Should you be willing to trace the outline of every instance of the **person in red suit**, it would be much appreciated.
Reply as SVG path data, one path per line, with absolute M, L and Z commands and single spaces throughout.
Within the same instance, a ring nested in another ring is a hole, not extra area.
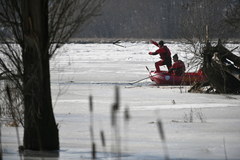
M 150 42 L 160 48 L 154 52 L 149 52 L 149 55 L 155 55 L 159 54 L 161 60 L 155 63 L 156 72 L 160 72 L 160 66 L 166 65 L 168 69 L 169 70 L 172 65 L 171 57 L 171 53 L 168 47 L 164 45 L 164 42 L 162 40 L 158 43 L 152 40 Z
M 169 73 L 171 73 L 177 76 L 180 76 L 184 74 L 185 70 L 185 66 L 184 62 L 178 59 L 178 55 L 176 53 L 173 57 L 174 64 L 173 62 L 173 64 L 169 70 Z

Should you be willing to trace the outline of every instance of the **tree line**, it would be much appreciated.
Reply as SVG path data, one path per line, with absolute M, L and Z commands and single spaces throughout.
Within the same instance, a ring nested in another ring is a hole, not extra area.
M 196 36 L 201 31 L 205 30 L 205 26 L 208 25 L 211 38 L 240 38 L 240 31 L 226 23 L 226 17 L 229 10 L 236 6 L 240 6 L 240 2 L 236 0 L 159 0 L 132 0 L 128 1 L 122 0 L 107 0 L 102 10 L 102 14 L 92 20 L 92 22 L 81 32 L 76 32 L 74 37 L 95 38 L 115 38 L 119 37 L 126 38 L 162 38 L 171 39 Z M 190 33 L 196 35 L 189 35 Z

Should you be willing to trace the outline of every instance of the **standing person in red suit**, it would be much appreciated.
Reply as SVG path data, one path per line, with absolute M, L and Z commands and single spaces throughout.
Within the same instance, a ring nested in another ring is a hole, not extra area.
M 160 48 L 154 52 L 149 52 L 149 55 L 155 55 L 159 54 L 160 56 L 160 58 L 161 60 L 155 63 L 156 72 L 160 72 L 160 66 L 165 65 L 167 66 L 168 70 L 169 70 L 172 65 L 171 58 L 171 53 L 167 46 L 165 46 L 163 41 L 162 40 L 158 43 L 152 40 L 150 42 Z
M 179 76 L 183 75 L 185 71 L 185 66 L 184 62 L 178 59 L 178 55 L 176 53 L 173 57 L 174 64 L 172 66 L 169 70 L 169 73 L 173 73 L 174 75 Z

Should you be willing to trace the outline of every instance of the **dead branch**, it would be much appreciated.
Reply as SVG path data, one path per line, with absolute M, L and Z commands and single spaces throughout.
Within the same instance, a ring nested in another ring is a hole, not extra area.
M 206 75 L 208 79 L 209 85 L 208 85 L 210 90 L 210 87 L 212 91 L 219 93 L 230 93 L 239 94 L 240 92 L 240 67 L 239 69 L 240 61 L 240 57 L 239 57 L 223 46 L 220 40 L 219 40 L 217 45 L 214 47 L 208 42 L 205 47 L 203 51 L 203 71 Z M 191 93 L 193 91 L 200 90 L 205 86 L 203 81 L 202 84 L 199 84 L 194 86 L 190 89 Z

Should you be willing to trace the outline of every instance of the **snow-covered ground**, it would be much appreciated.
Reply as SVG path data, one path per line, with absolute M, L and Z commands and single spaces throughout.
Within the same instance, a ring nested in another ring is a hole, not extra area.
M 59 129 L 61 149 L 58 157 L 50 157 L 53 153 L 49 153 L 46 159 L 56 160 L 81 159 L 79 160 L 91 159 L 91 139 L 89 130 L 91 118 L 89 111 L 89 103 L 88 99 L 89 95 L 93 96 L 94 109 L 93 113 L 94 140 L 96 144 L 97 154 L 97 159 L 146 160 L 158 160 L 165 159 L 165 155 L 168 154 L 170 159 L 203 160 L 201 159 L 211 160 L 240 159 L 240 95 L 232 95 L 198 94 L 188 93 L 189 86 L 156 86 L 148 79 L 132 85 L 128 83 L 147 77 L 148 73 L 144 66 L 148 66 L 152 70 L 154 70 L 154 62 L 159 60 L 158 56 L 150 56 L 147 52 L 156 50 L 155 46 L 144 42 L 134 43 L 127 42 L 120 44 L 126 47 L 122 47 L 111 44 L 69 44 L 65 45 L 59 50 L 59 54 L 52 59 L 51 64 L 51 80 L 54 110 Z M 3 160 L 20 159 L 17 151 L 17 141 L 15 128 L 2 126 L 2 135 Z M 115 86 L 119 86 L 120 92 L 120 110 L 118 113 L 118 123 L 117 128 L 111 127 L 111 107 L 114 102 Z M 187 54 L 183 52 L 185 45 L 177 43 L 166 44 L 171 50 L 173 54 L 178 53 L 179 57 L 188 63 L 186 57 L 191 57 L 193 54 Z M 163 122 L 163 127 L 165 135 L 165 143 L 161 140 L 158 129 L 157 121 Z M 28 157 L 21 157 L 25 160 L 34 159 L 44 159 L 31 152 Z M 104 131 L 106 142 L 106 147 L 101 146 L 100 131 Z M 130 117 L 130 121 L 124 121 L 124 110 L 129 107 Z M 228 45 L 229 49 L 233 49 L 240 44 Z M 119 158 L 116 149 L 120 148 L 121 154 Z M 22 128 L 19 128 L 20 134 L 22 137 Z M 238 48 L 235 53 L 240 53 Z M 167 70 L 163 66 L 162 70 Z

